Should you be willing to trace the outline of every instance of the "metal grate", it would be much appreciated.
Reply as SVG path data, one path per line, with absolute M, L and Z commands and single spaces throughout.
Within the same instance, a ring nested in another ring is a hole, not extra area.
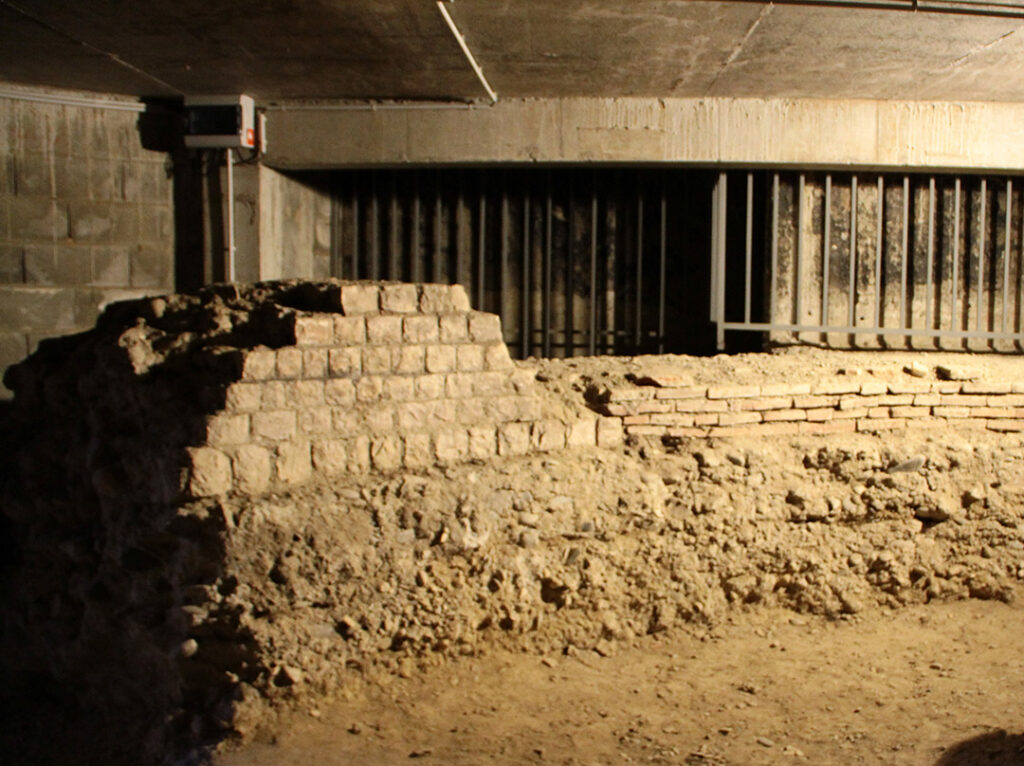
M 708 271 L 710 191 L 716 175 L 704 170 L 615 168 L 464 168 L 347 171 L 336 174 L 334 187 L 332 273 L 340 277 L 461 283 L 468 289 L 474 307 L 501 315 L 509 349 L 519 357 L 678 352 L 698 353 L 711 350 L 714 337 L 708 319 Z
M 834 346 L 886 345 L 893 336 L 905 346 L 926 338 L 932 347 L 972 347 L 969 341 L 983 341 L 986 348 L 1016 349 L 1024 338 L 1024 285 L 1021 250 L 1024 204 L 1012 178 L 833 173 L 739 173 L 719 173 L 712 194 L 714 233 L 712 245 L 712 317 L 717 329 L 717 347 L 725 348 L 727 331 L 755 331 L 781 342 L 815 340 Z M 753 233 L 759 225 L 768 231 L 766 280 L 759 303 L 753 288 L 761 273 L 752 263 Z M 768 188 L 760 205 L 755 199 L 753 190 L 759 177 Z M 745 231 L 737 231 L 736 217 L 745 221 Z

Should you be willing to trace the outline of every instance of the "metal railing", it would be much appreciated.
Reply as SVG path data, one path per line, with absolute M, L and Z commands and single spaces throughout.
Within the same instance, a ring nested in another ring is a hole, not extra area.
M 848 7 L 873 10 L 885 10 L 909 12 L 931 12 L 973 15 L 1013 17 L 1024 17 L 1024 2 L 1004 2 L 985 0 L 774 0 L 782 4 L 825 6 L 844 8 Z M 764 4 L 764 0 L 745 0 L 743 1 Z
M 1024 203 L 1011 178 L 838 173 L 768 173 L 760 208 L 754 198 L 755 179 L 766 174 L 721 172 L 712 191 L 712 313 L 718 349 L 726 348 L 726 331 L 763 332 L 776 341 L 802 341 L 809 332 L 832 346 L 857 346 L 872 336 L 966 340 L 1009 341 L 1019 346 L 1024 337 L 1024 273 L 1020 234 L 1024 228 Z M 760 274 L 753 264 L 751 240 L 767 209 L 767 260 Z M 752 313 L 752 285 L 767 273 L 760 310 Z M 727 218 L 742 215 L 746 225 L 737 244 L 737 226 L 727 226 Z M 730 196 L 730 182 L 745 184 L 744 194 Z

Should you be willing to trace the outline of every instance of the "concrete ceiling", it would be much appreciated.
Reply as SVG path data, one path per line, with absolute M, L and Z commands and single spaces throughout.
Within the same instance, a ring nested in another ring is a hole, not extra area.
M 459 0 L 447 5 L 493 88 L 503 97 L 620 96 L 690 97 L 721 96 L 1024 101 L 1024 18 L 844 7 L 690 0 Z M 248 92 L 264 103 L 294 99 L 478 99 L 485 94 L 432 0 L 0 0 L 0 81 L 148 96 Z

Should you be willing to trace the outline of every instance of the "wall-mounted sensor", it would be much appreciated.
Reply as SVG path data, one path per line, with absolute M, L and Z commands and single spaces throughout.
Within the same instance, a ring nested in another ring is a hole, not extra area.
M 185 143 L 188 148 L 209 148 L 222 147 L 255 149 L 257 144 L 254 101 L 251 97 L 243 95 L 230 96 L 187 96 L 184 102 L 186 114 Z

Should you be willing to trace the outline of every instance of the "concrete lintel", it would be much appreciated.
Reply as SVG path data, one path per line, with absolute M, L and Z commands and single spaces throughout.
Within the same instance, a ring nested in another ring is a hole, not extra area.
M 508 99 L 490 107 L 454 108 L 450 105 L 371 108 L 280 109 L 268 113 L 269 165 L 283 169 L 312 169 L 387 165 L 505 163 L 669 163 L 710 165 L 885 168 L 890 167 L 924 170 L 963 170 L 1024 171 L 1024 104 L 973 102 L 958 103 L 856 100 L 721 98 L 690 99 L 626 98 L 568 98 L 564 99 Z

